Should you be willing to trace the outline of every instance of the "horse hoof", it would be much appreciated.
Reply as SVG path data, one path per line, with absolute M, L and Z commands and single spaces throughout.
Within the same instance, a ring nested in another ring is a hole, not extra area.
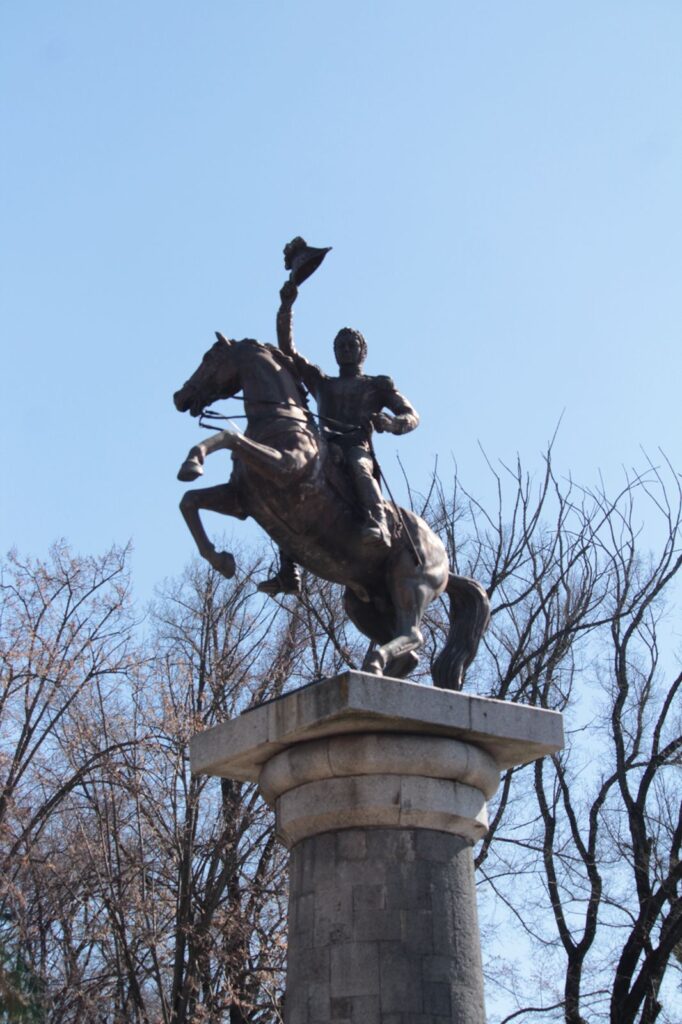
M 191 482 L 195 480 L 204 473 L 203 467 L 197 459 L 193 457 L 185 461 L 180 468 L 177 475 L 177 479 L 183 482 Z
M 233 555 L 228 552 L 217 552 L 211 557 L 210 562 L 213 568 L 223 576 L 228 579 L 232 578 L 235 574 L 236 568 L 236 564 Z
M 391 660 L 386 667 L 386 675 L 395 678 L 405 678 L 417 668 L 420 660 L 419 655 L 414 651 L 412 651 Z
M 381 676 L 383 673 L 383 660 L 378 651 L 371 651 L 363 662 L 362 671 L 366 673 Z

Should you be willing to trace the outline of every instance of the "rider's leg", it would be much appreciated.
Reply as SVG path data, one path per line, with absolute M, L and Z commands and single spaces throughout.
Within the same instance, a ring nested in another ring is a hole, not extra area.
M 374 475 L 374 461 L 370 451 L 360 446 L 349 448 L 346 457 L 353 479 L 358 497 L 366 514 L 367 520 L 362 531 L 363 540 L 373 543 L 379 543 L 390 546 L 390 536 L 386 519 L 385 505 L 379 485 Z
M 299 568 L 292 559 L 285 555 L 280 548 L 279 553 L 280 569 L 273 577 L 258 584 L 257 589 L 261 592 L 273 597 L 279 594 L 299 594 L 301 590 L 301 573 Z

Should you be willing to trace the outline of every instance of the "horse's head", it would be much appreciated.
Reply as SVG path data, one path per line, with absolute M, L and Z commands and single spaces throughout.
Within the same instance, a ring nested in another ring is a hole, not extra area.
M 229 398 L 240 390 L 241 384 L 236 355 L 239 343 L 224 338 L 219 332 L 215 332 L 218 340 L 205 354 L 198 368 L 179 390 L 173 396 L 175 407 L 181 412 L 188 412 L 195 417 L 199 416 L 204 408 L 221 399 Z

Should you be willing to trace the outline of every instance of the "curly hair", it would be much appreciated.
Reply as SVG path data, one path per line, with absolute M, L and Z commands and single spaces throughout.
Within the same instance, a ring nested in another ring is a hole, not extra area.
M 337 334 L 334 340 L 334 349 L 336 353 L 337 343 L 341 338 L 349 335 L 355 339 L 358 342 L 360 350 L 360 363 L 364 363 L 367 356 L 367 344 L 364 337 L 360 331 L 349 327 L 343 327 Z

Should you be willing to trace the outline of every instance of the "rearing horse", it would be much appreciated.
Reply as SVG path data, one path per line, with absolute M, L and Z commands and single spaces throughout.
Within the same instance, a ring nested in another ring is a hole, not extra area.
M 369 549 L 361 540 L 362 519 L 344 471 L 331 459 L 326 440 L 306 406 L 304 394 L 279 350 L 250 339 L 235 342 L 218 335 L 218 341 L 206 352 L 198 369 L 173 397 L 177 410 L 196 416 L 213 403 L 242 391 L 248 425 L 244 435 L 225 430 L 213 435 L 191 449 L 181 475 L 187 481 L 202 475 L 205 457 L 218 449 L 231 449 L 235 467 L 227 484 L 186 492 L 179 506 L 202 556 L 228 579 L 235 573 L 235 561 L 230 553 L 216 551 L 201 523 L 199 512 L 202 508 L 243 519 L 252 516 L 290 559 L 324 579 L 345 585 L 345 609 L 356 627 L 379 646 L 366 657 L 363 671 L 403 678 L 418 664 L 417 650 L 423 642 L 420 624 L 427 606 L 444 591 L 450 596 L 450 629 L 446 644 L 432 668 L 435 685 L 458 690 L 489 621 L 489 605 L 485 590 L 474 580 L 449 573 L 447 555 L 442 543 L 421 518 L 409 511 L 386 507 L 393 542 L 389 548 Z

